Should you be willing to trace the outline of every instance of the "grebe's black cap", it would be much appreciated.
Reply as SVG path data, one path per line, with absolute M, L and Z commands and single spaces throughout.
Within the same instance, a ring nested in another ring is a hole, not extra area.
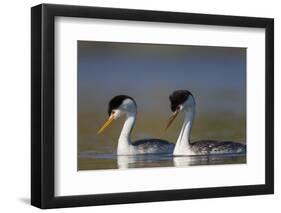
M 190 96 L 193 97 L 191 93 L 187 90 L 177 90 L 173 92 L 169 97 L 171 105 L 171 109 L 173 112 L 176 111 L 176 110 L 179 105 L 184 103 Z
M 108 114 L 110 115 L 112 111 L 113 110 L 119 108 L 119 107 L 125 99 L 130 99 L 135 103 L 136 103 L 134 99 L 132 97 L 125 95 L 119 95 L 114 97 L 110 100 L 108 108 Z

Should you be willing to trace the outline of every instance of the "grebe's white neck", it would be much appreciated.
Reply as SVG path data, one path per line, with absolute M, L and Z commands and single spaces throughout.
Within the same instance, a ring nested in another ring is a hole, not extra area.
M 131 141 L 130 136 L 136 120 L 136 113 L 127 113 L 125 122 L 121 131 L 118 141 L 117 154 L 128 154 L 132 151 L 130 151 Z
M 137 112 L 136 104 L 131 100 L 129 99 L 125 99 L 122 104 L 119 108 L 119 112 L 116 113 L 125 114 L 126 118 L 125 122 L 121 131 L 118 141 L 117 154 L 119 155 L 123 155 L 132 154 L 130 153 L 134 150 L 130 150 L 133 148 L 131 144 L 130 136 L 136 120 Z
M 182 127 L 174 149 L 173 155 L 192 155 L 192 152 L 190 146 L 190 136 L 193 122 L 195 115 L 195 102 L 193 98 L 190 98 L 186 104 L 185 102 L 183 106 L 182 104 L 182 111 L 184 114 L 184 119 Z

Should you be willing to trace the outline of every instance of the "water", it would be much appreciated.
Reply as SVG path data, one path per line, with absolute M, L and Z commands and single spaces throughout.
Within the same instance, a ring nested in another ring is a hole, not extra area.
M 118 169 L 141 168 L 166 167 L 181 167 L 203 165 L 208 165 L 231 164 L 239 164 L 246 163 L 246 155 L 240 155 L 236 154 L 230 155 L 222 155 L 200 156 L 174 156 L 166 154 L 151 154 L 141 155 L 123 156 L 119 156 L 115 154 L 109 154 L 99 153 L 92 151 L 83 151 L 85 152 L 80 152 L 78 156 L 79 160 L 79 164 L 78 166 L 79 170 L 86 170 L 109 169 Z

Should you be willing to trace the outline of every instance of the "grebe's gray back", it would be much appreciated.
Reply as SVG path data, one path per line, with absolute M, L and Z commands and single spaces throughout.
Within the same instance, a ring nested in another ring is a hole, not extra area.
M 195 154 L 200 155 L 219 154 L 245 154 L 246 152 L 246 145 L 236 142 L 228 141 L 224 141 L 206 140 L 202 140 L 191 143 L 190 142 L 191 148 L 191 149 Z
M 135 101 L 132 97 L 125 95 L 118 95 L 111 99 L 108 110 L 109 117 L 108 119 L 98 132 L 98 134 L 105 130 L 113 121 L 124 115 L 126 116 L 126 119 L 119 137 L 117 151 L 117 155 L 126 155 L 149 154 L 172 154 L 174 148 L 174 144 L 168 142 L 160 139 L 145 139 L 133 142 L 131 142 L 130 138 L 131 132 L 134 126 L 136 120 L 137 110 L 137 106 Z
M 189 91 L 185 90 L 177 90 L 172 93 L 169 97 L 171 105 L 171 109 L 173 113 L 168 121 L 167 128 L 171 125 L 173 121 L 180 112 L 183 112 L 184 116 L 184 122 L 174 149 L 173 155 L 199 155 L 220 154 L 246 154 L 246 145 L 237 142 L 227 141 L 201 140 L 203 141 L 190 142 L 190 136 L 192 125 L 195 115 L 195 101 L 193 95 Z

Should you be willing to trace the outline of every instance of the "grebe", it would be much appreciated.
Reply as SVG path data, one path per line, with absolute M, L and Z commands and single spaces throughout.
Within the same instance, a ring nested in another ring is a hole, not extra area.
M 169 120 L 166 129 L 171 125 L 173 121 L 180 112 L 183 112 L 184 116 L 184 120 L 183 125 L 176 143 L 173 153 L 173 155 L 199 155 L 220 154 L 246 154 L 246 145 L 240 143 L 228 141 L 222 141 L 222 142 L 211 140 L 205 140 L 193 142 L 190 142 L 190 137 L 192 126 L 193 121 L 195 116 L 195 101 L 193 95 L 189 91 L 185 90 L 177 90 L 172 93 L 169 97 L 171 105 L 172 114 Z
M 132 143 L 130 139 L 130 135 L 135 123 L 136 119 L 137 111 L 137 107 L 136 103 L 133 98 L 126 95 L 118 95 L 111 99 L 108 110 L 109 117 L 103 126 L 99 129 L 98 134 L 102 132 L 115 120 L 125 114 L 126 118 L 123 128 L 119 137 L 117 151 L 117 155 L 126 155 L 149 154 L 172 154 L 174 148 L 174 144 L 172 144 L 166 141 L 158 139 L 145 139 L 137 141 Z

